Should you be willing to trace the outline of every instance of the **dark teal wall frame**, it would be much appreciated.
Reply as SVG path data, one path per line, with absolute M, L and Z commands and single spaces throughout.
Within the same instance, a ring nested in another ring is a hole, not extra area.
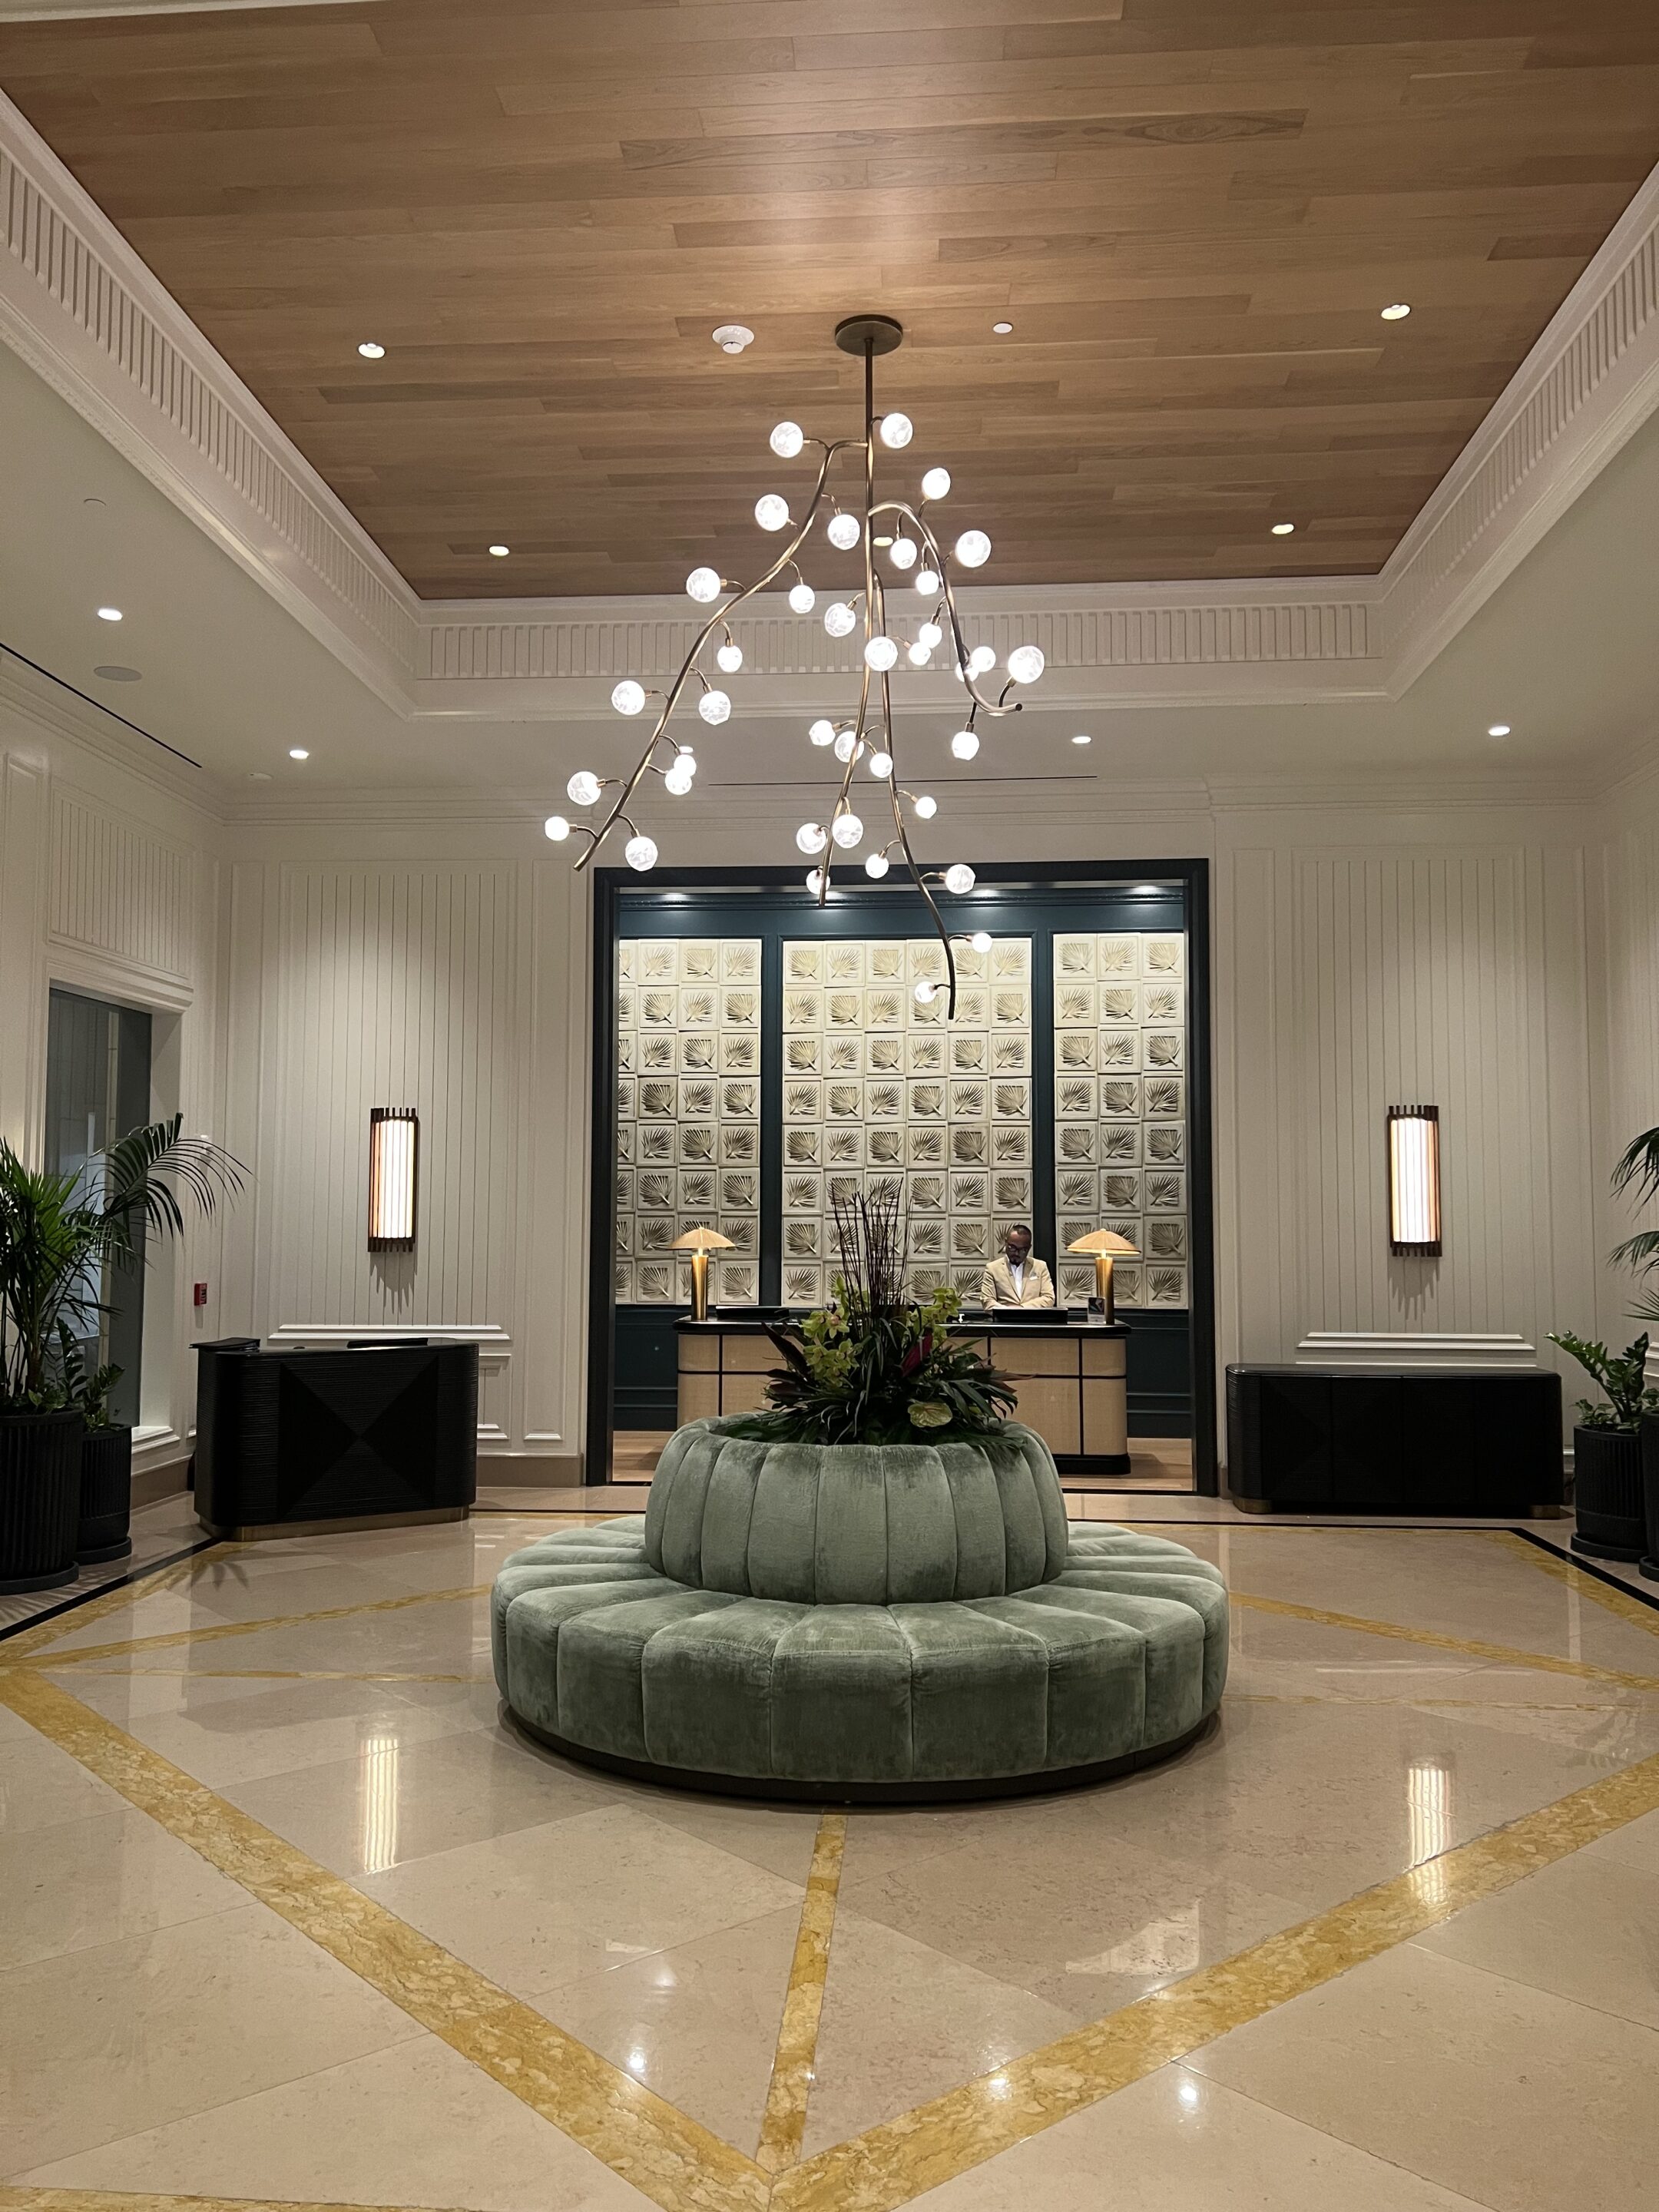
M 624 937 L 757 936 L 762 943 L 762 1125 L 761 1299 L 775 1304 L 780 1293 L 782 945 L 786 939 L 928 935 L 932 921 L 915 890 L 873 884 L 836 890 L 822 909 L 809 898 L 795 870 L 656 869 L 647 882 L 629 870 L 594 870 L 592 1191 L 586 1480 L 606 1480 L 619 1386 L 640 1425 L 659 1425 L 660 1382 L 641 1393 L 638 1362 L 672 1372 L 675 1307 L 626 1309 L 629 1357 L 619 1375 L 614 1287 L 616 1094 L 615 1035 L 616 946 Z M 1052 1006 L 1052 939 L 1056 932 L 1180 927 L 1188 938 L 1188 1308 L 1185 1315 L 1136 1310 L 1130 1414 L 1137 1434 L 1192 1434 L 1196 1488 L 1211 1495 L 1218 1490 L 1212 1185 L 1209 867 L 1204 859 L 983 866 L 974 894 L 951 905 L 953 923 L 1033 939 L 1033 1102 L 1054 1098 L 1054 1060 Z M 1053 1108 L 1032 1114 L 1036 1249 L 1053 1255 L 1055 1233 Z

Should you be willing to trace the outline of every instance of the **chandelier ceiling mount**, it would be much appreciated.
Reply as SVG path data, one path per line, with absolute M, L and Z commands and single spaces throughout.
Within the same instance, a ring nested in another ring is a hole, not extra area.
M 594 809 L 614 790 L 608 811 L 594 824 L 549 817 L 545 833 L 561 842 L 575 831 L 588 841 L 574 865 L 585 869 L 614 829 L 628 831 L 623 857 L 637 872 L 649 872 L 659 858 L 655 840 L 638 829 L 629 811 L 653 774 L 672 798 L 692 790 L 697 765 L 690 746 L 669 735 L 670 724 L 689 694 L 702 721 L 717 727 L 732 715 L 731 696 L 699 665 L 708 647 L 722 678 L 744 665 L 729 624 L 736 610 L 774 585 L 785 584 L 793 611 L 811 612 L 818 597 L 799 566 L 807 541 L 827 507 L 826 539 L 838 554 L 862 550 L 862 587 L 833 599 L 822 616 L 827 635 L 839 641 L 863 629 L 856 712 L 815 720 L 808 733 L 813 745 L 831 748 L 842 773 L 829 821 L 804 823 L 794 835 L 797 849 L 813 862 L 805 886 L 820 908 L 827 902 L 837 857 L 850 859 L 867 834 L 854 799 L 855 772 L 864 765 L 876 811 L 890 817 L 891 834 L 866 850 L 863 868 L 874 882 L 899 860 L 927 906 L 944 948 L 948 1019 L 957 1006 L 956 939 L 935 896 L 966 896 L 975 885 L 974 869 L 960 860 L 943 869 L 924 867 L 911 848 L 911 824 L 933 821 L 939 810 L 932 795 L 911 790 L 900 775 L 890 681 L 902 653 L 912 668 L 927 669 L 942 647 L 969 702 L 948 744 L 953 757 L 966 762 L 981 749 L 977 722 L 1020 712 L 1017 692 L 1042 676 L 1045 657 L 1035 644 L 1017 645 L 1006 654 L 1006 679 L 994 692 L 982 687 L 998 657 L 990 645 L 968 647 L 957 601 L 957 574 L 982 568 L 993 549 L 983 531 L 965 528 L 946 546 L 936 515 L 953 488 L 946 468 L 927 467 L 915 497 L 878 496 L 878 462 L 911 446 L 915 426 L 902 411 L 875 412 L 874 362 L 902 345 L 903 327 L 890 316 L 869 313 L 844 319 L 834 331 L 837 348 L 865 362 L 863 436 L 823 441 L 786 419 L 770 432 L 771 453 L 784 463 L 806 457 L 817 473 L 799 513 L 781 492 L 764 492 L 753 512 L 763 532 L 787 534 L 776 559 L 750 585 L 738 585 L 704 564 L 687 577 L 687 596 L 708 613 L 665 693 L 625 677 L 611 691 L 612 708 L 629 719 L 659 701 L 651 734 L 631 775 L 619 779 L 579 769 L 567 788 L 575 805 Z M 914 589 L 921 617 L 908 646 L 890 630 L 889 593 Z M 927 979 L 915 986 L 919 1003 L 932 1004 L 941 988 Z M 895 574 L 890 579 L 876 566 L 878 550 Z

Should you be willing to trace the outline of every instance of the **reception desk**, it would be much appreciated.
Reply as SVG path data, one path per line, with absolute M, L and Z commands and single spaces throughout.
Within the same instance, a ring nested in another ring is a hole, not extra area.
M 1103 1475 L 1128 1474 L 1127 1378 L 1127 1327 L 1056 1316 L 1052 1322 L 999 1325 L 993 1317 L 965 1316 L 952 1334 L 971 1345 L 1012 1379 L 1018 1394 L 1017 1418 L 1045 1439 L 1062 1471 Z M 764 1406 L 767 1377 L 782 1364 L 763 1319 L 714 1315 L 706 1322 L 678 1322 L 678 1421 L 753 1411 Z

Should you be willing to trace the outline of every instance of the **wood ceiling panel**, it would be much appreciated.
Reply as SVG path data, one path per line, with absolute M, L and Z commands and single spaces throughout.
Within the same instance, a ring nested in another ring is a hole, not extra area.
M 694 562 L 753 573 L 757 492 L 795 481 L 766 452 L 767 430 L 785 412 L 831 435 L 856 429 L 859 371 L 829 344 L 839 316 L 872 307 L 901 317 L 908 343 L 883 369 L 883 393 L 918 421 L 917 454 L 945 461 L 998 549 L 989 577 L 1011 583 L 1367 572 L 1379 568 L 1659 155 L 1659 36 L 1653 0 L 380 0 L 360 8 L 0 25 L 0 82 L 406 575 L 428 597 L 678 590 Z M 732 360 L 709 339 L 721 320 L 749 322 L 757 343 Z M 823 587 L 851 581 L 856 563 L 823 547 L 810 571 Z

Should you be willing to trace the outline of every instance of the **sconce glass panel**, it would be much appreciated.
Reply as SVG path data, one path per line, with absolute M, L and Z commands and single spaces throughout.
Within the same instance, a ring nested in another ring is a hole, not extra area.
M 406 1107 L 372 1109 L 370 1121 L 369 1195 L 368 1244 L 370 1250 L 413 1249 L 416 1243 L 416 1205 L 418 1121 L 416 1109 Z
M 1389 1164 L 1391 1253 L 1396 1256 L 1438 1257 L 1442 1252 L 1442 1236 L 1437 1106 L 1416 1104 L 1388 1109 Z

